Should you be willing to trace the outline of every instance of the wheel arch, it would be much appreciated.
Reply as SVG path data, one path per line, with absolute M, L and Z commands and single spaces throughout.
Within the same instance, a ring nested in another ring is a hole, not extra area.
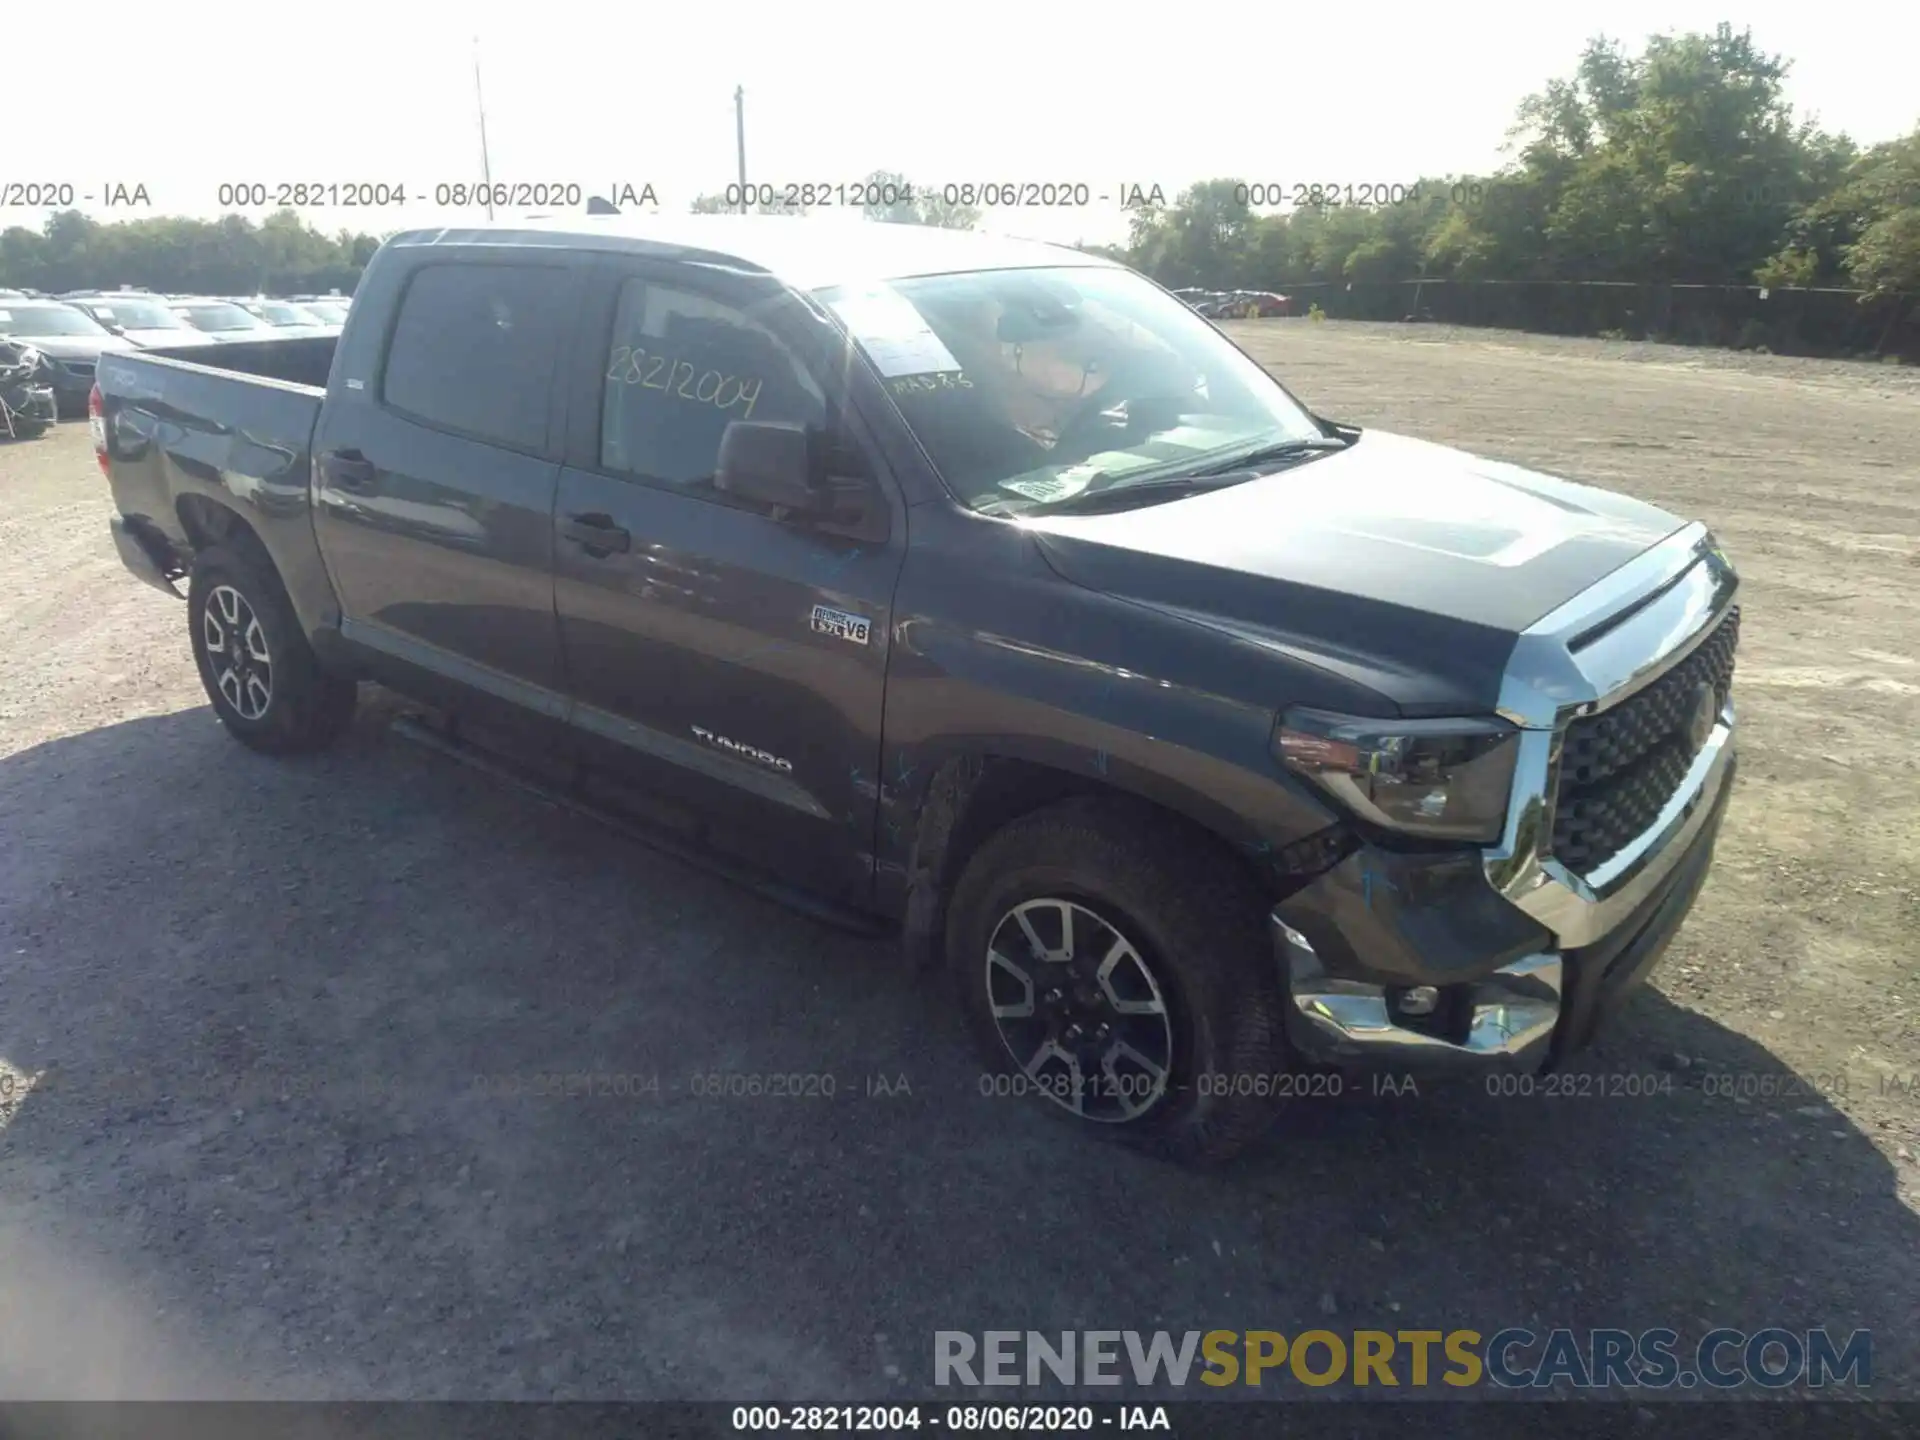
M 1180 804 L 1178 795 L 1152 796 L 1103 778 L 1023 756 L 980 750 L 951 754 L 935 767 L 924 792 L 913 834 L 902 939 L 910 962 L 929 966 L 939 958 L 948 900 L 966 864 L 989 838 L 1022 817 L 1072 798 L 1105 799 L 1142 826 L 1166 825 L 1185 832 L 1196 846 L 1213 852 L 1220 863 L 1240 871 L 1257 889 L 1278 895 L 1281 884 L 1269 858 L 1270 847 L 1233 838 L 1206 820 L 1204 807 L 1196 800 L 1191 809 Z
M 284 519 L 248 514 L 245 509 L 197 490 L 178 495 L 174 508 L 177 525 L 185 540 L 182 569 L 190 573 L 195 555 L 217 545 L 241 551 L 268 570 L 280 586 L 309 641 L 327 666 L 344 673 L 351 668 L 335 642 L 339 613 L 312 528 L 290 531 Z
M 256 557 L 272 565 L 272 557 L 259 533 L 239 510 L 199 493 L 185 493 L 176 498 L 176 518 L 193 554 L 222 544 L 249 550 Z

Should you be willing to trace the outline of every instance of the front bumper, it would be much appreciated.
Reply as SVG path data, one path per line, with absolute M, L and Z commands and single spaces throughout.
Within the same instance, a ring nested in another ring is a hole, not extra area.
M 1649 826 L 1604 863 L 1575 875 L 1551 853 L 1561 742 L 1567 723 L 1623 703 L 1681 663 L 1726 617 L 1738 581 L 1703 529 L 1691 527 L 1533 627 L 1517 647 L 1500 709 L 1524 731 L 1507 826 L 1501 842 L 1480 852 L 1411 854 L 1368 845 L 1284 900 L 1273 910 L 1271 931 L 1288 990 L 1287 1021 L 1291 1044 L 1309 1062 L 1342 1067 L 1548 1069 L 1589 1042 L 1606 1016 L 1657 966 L 1704 883 L 1736 772 L 1734 708 L 1728 699 L 1704 735 L 1681 781 Z M 1410 1014 L 1403 995 L 1413 987 L 1431 987 L 1440 1000 L 1429 1015 Z
M 96 361 L 51 361 L 35 375 L 35 383 L 46 385 L 53 391 L 59 413 L 64 416 L 86 413 L 90 396 L 96 377 Z
M 5 392 L 6 402 L 16 415 L 31 421 L 38 421 L 53 425 L 57 420 L 57 402 L 53 391 L 45 385 L 34 383 L 12 388 Z

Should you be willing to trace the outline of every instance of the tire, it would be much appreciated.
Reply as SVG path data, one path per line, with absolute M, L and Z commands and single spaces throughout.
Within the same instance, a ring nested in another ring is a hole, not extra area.
M 323 671 L 315 657 L 275 571 L 258 544 L 243 541 L 208 547 L 197 556 L 189 583 L 188 603 L 191 643 L 200 676 L 217 716 L 236 740 L 263 754 L 287 755 L 320 750 L 337 740 L 353 722 L 358 684 Z M 252 639 L 245 652 L 233 651 L 240 665 L 224 663 L 230 637 L 243 632 Z
M 1090 1131 L 1187 1165 L 1223 1162 L 1259 1139 L 1273 1126 L 1280 1104 L 1271 1076 L 1294 1068 L 1284 1038 L 1282 998 L 1259 893 L 1231 858 L 1215 854 L 1206 838 L 1129 801 L 1081 796 L 1018 819 L 984 843 L 964 867 L 948 908 L 945 950 L 963 1009 L 995 1081 L 994 1093 L 1034 1093 L 1047 1110 Z M 1020 965 L 1060 964 L 1038 958 L 1023 916 L 1049 952 L 1060 953 L 1065 917 L 1072 919 L 1076 963 L 1119 956 L 1106 984 L 1083 973 L 1067 986 L 1079 1002 L 1066 1024 L 1081 1023 L 1080 1045 L 1099 1053 L 1116 1035 L 1148 1065 L 1122 1058 L 1099 1084 L 1072 1087 L 1071 1073 L 1100 1074 L 1084 1049 L 1070 1058 L 1057 1050 L 1062 1002 L 1042 969 L 1018 979 Z M 1050 1057 L 1027 1071 L 1016 1051 Z M 1251 1078 L 1245 1086 L 1216 1083 L 1226 1076 Z M 1085 1035 L 1094 1018 L 1112 1029 Z M 1164 1032 L 1170 1054 L 1152 1050 Z M 1150 1012 L 1157 997 L 1166 1023 Z

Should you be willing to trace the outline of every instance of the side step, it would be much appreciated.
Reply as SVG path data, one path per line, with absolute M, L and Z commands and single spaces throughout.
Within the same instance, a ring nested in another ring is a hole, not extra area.
M 837 929 L 870 938 L 897 931 L 880 918 L 783 883 L 701 845 L 688 843 L 658 827 L 591 801 L 576 792 L 542 779 L 504 755 L 460 738 L 455 727 L 438 725 L 419 714 L 403 714 L 389 723 L 390 732 L 467 765 L 566 810 L 596 822 L 632 840 L 749 889 L 767 899 Z

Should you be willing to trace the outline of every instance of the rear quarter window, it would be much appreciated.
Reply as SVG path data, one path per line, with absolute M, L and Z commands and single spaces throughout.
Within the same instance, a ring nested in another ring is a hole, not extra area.
M 547 437 L 549 394 L 565 325 L 569 272 L 558 266 L 491 264 L 428 264 L 412 275 L 399 307 L 382 381 L 382 399 L 388 407 L 434 427 L 531 452 L 542 451 Z

